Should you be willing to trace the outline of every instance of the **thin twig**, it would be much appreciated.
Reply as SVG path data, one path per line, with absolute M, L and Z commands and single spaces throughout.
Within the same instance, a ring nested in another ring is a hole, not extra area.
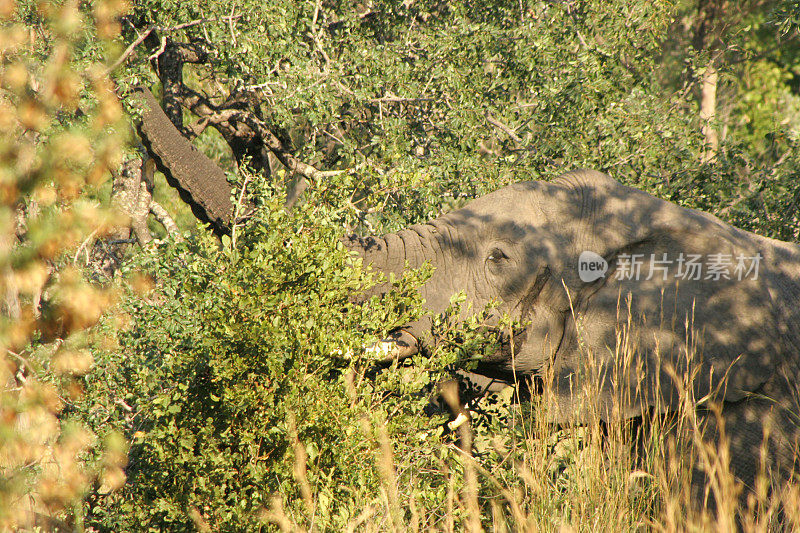
M 175 241 L 179 242 L 183 240 L 177 225 L 165 208 L 154 200 L 152 200 L 149 208 L 150 212 L 162 226 L 166 229 L 168 233 Z
M 250 129 L 260 135 L 263 140 L 265 145 L 278 159 L 282 164 L 291 170 L 313 180 L 319 180 L 340 175 L 350 171 L 345 169 L 339 170 L 321 171 L 314 167 L 295 158 L 277 137 L 260 119 L 249 113 L 239 113 L 238 116 Z
M 583 36 L 579 30 L 577 30 L 576 33 L 581 43 L 585 49 L 589 49 L 589 47 Z
M 375 98 L 368 100 L 371 103 L 398 103 L 415 102 L 419 102 L 434 101 L 434 98 L 416 97 L 399 97 L 391 95 L 389 95 L 379 98 Z
M 134 41 L 112 65 L 107 68 L 106 74 L 108 74 L 114 70 L 127 60 L 127 59 L 132 53 L 134 49 L 150 35 L 156 28 L 155 26 L 151 26 Z
M 227 16 L 216 19 L 203 18 L 169 27 L 150 26 L 133 42 L 113 64 L 106 69 L 106 74 L 109 74 L 125 62 L 133 52 L 135 48 L 145 40 L 153 31 L 160 32 L 170 32 L 184 29 L 209 22 L 217 22 L 223 20 L 228 20 L 232 18 L 239 18 L 243 15 L 237 15 L 233 16 Z
M 165 35 L 162 35 L 161 37 L 159 49 L 148 57 L 148 61 L 157 60 L 161 55 L 165 51 L 167 43 L 167 39 Z
M 311 33 L 315 44 L 325 61 L 325 71 L 327 74 L 330 70 L 331 61 L 329 56 L 325 51 L 322 45 L 322 41 L 318 29 L 317 24 L 321 6 L 321 0 L 317 0 L 311 24 Z
M 249 176 L 245 175 L 243 183 L 240 192 L 239 197 L 234 208 L 234 212 L 231 227 L 231 248 L 234 249 L 236 248 L 236 229 L 238 225 L 238 220 L 240 215 L 240 211 L 246 190 L 247 184 L 249 180 Z
M 235 10 L 236 6 L 236 3 L 233 3 L 230 14 L 228 17 L 228 22 L 232 40 L 233 47 L 237 47 L 237 42 L 235 34 L 235 31 L 233 23 Z
M 96 228 L 95 230 L 91 232 L 78 248 L 74 256 L 73 265 L 77 265 L 78 258 L 81 252 L 87 245 L 90 241 L 94 239 L 98 231 Z M 88 252 L 87 253 L 87 265 L 89 261 Z
M 185 128 L 192 134 L 193 138 L 198 136 L 203 133 L 209 124 L 209 117 L 205 116 L 198 119 L 198 120 Z
M 508 135 L 512 139 L 520 145 L 523 146 L 525 145 L 524 141 L 508 126 L 503 123 L 488 113 L 485 113 L 485 117 L 489 123 L 500 129 Z
M 280 85 L 280 82 L 274 81 L 269 81 L 258 84 L 249 85 L 244 87 L 245 90 L 256 90 L 268 88 L 271 85 Z

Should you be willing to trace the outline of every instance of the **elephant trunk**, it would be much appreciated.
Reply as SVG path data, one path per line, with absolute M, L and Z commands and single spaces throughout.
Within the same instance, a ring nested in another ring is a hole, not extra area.
M 231 200 L 232 186 L 227 180 L 225 173 L 215 162 L 199 151 L 186 139 L 165 114 L 150 90 L 144 87 L 136 90 L 144 105 L 138 129 L 143 143 L 159 169 L 166 176 L 168 183 L 177 189 L 181 197 L 191 208 L 196 217 L 203 222 L 210 223 L 216 235 L 228 234 L 233 223 L 234 212 Z M 387 275 L 391 274 L 400 277 L 407 263 L 412 267 L 418 267 L 426 260 L 424 250 L 428 249 L 423 241 L 426 230 L 424 226 L 416 226 L 407 230 L 381 237 L 368 237 L 352 236 L 343 238 L 344 246 L 362 256 L 365 266 L 371 264 L 374 269 Z M 387 292 L 387 286 L 383 284 L 373 289 L 366 296 Z
M 215 233 L 220 235 L 229 233 L 234 214 L 231 199 L 232 187 L 227 180 L 225 173 L 215 162 L 199 151 L 180 133 L 161 108 L 150 90 L 146 88 L 137 89 L 145 105 L 138 129 L 143 143 L 159 169 L 165 176 L 169 184 L 178 190 L 181 199 L 190 206 L 194 215 L 202 222 L 210 223 Z
M 419 268 L 427 261 L 436 262 L 435 251 L 439 245 L 432 224 L 412 226 L 396 233 L 388 234 L 380 237 L 372 236 L 365 237 L 354 235 L 344 237 L 342 242 L 346 248 L 362 257 L 365 267 L 370 264 L 373 269 L 387 275 L 394 274 L 397 278 L 408 268 Z
M 379 237 L 364 237 L 353 235 L 343 238 L 342 242 L 346 248 L 358 254 L 363 260 L 364 266 L 370 265 L 374 270 L 386 275 L 393 274 L 398 278 L 406 269 L 406 265 L 410 268 L 419 268 L 426 260 L 433 260 L 430 243 L 426 244 L 426 233 L 431 229 L 424 226 L 412 226 L 411 228 Z M 418 341 L 424 341 L 430 336 L 431 326 L 430 316 L 426 315 L 416 321 L 406 325 L 391 334 L 388 340 L 403 348 L 391 356 L 400 358 L 416 353 L 420 347 Z M 386 293 L 390 288 L 389 283 L 382 283 L 364 293 L 360 298 L 365 298 Z M 426 295 L 425 285 L 420 290 L 424 299 Z
M 362 258 L 365 266 L 371 264 L 374 269 L 383 273 L 398 276 L 403 272 L 406 260 L 405 242 L 397 234 L 389 234 L 382 237 L 364 237 L 353 235 L 343 238 L 343 243 L 346 248 L 359 254 Z

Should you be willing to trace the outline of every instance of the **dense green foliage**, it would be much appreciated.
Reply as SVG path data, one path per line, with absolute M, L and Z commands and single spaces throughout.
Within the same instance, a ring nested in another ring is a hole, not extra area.
M 484 326 L 485 312 L 458 322 L 459 297 L 445 316 L 436 319 L 429 354 L 389 365 L 377 363 L 363 348 L 395 326 L 411 321 L 420 311 L 415 287 L 426 278 L 426 268 L 392 282 L 393 290 L 379 300 L 357 298 L 376 281 L 339 243 L 340 231 L 322 200 L 312 195 L 302 206 L 287 213 L 278 194 L 268 190 L 257 193 L 264 203 L 243 234 L 220 243 L 204 232 L 183 243 L 163 243 L 144 251 L 129 265 L 130 289 L 122 309 L 130 316 L 124 327 L 116 316 L 98 328 L 97 369 L 85 378 L 88 395 L 69 414 L 90 423 L 100 435 L 117 430 L 130 436 L 127 486 L 117 492 L 92 491 L 87 498 L 86 521 L 101 530 L 251 530 L 277 523 L 339 532 L 375 514 L 385 521 L 380 529 L 418 524 L 422 527 L 462 529 L 474 518 L 466 486 L 480 487 L 482 513 L 525 487 L 528 467 L 552 489 L 518 501 L 519 514 L 506 519 L 520 526 L 529 512 L 544 524 L 557 524 L 574 494 L 568 480 L 586 466 L 578 451 L 591 437 L 541 439 L 541 451 L 531 452 L 528 441 L 550 428 L 547 410 L 528 405 L 521 409 L 508 405 L 512 389 L 472 405 L 476 418 L 461 439 L 472 441 L 482 474 L 479 480 L 456 446 L 458 433 L 447 429 L 447 407 L 431 410 L 438 385 L 485 354 L 494 352 L 497 329 Z M 613 503 L 643 512 L 652 504 L 646 484 Z M 624 474 L 611 473 L 609 489 L 627 491 Z M 627 464 L 630 449 L 615 450 L 611 465 Z M 108 345 L 104 332 L 118 339 L 119 345 Z
M 412 319 L 417 308 L 413 288 L 420 278 L 412 274 L 396 282 L 396 290 L 381 302 L 354 303 L 353 298 L 371 283 L 338 241 L 338 232 L 323 210 L 306 205 L 287 215 L 279 197 L 263 195 L 262 213 L 233 244 L 227 239 L 223 248 L 208 234 L 182 245 L 163 245 L 143 253 L 132 268 L 153 277 L 154 287 L 125 305 L 132 318 L 130 329 L 120 336 L 121 347 L 103 354 L 98 369 L 90 379 L 89 417 L 106 428 L 115 426 L 132 434 L 128 487 L 120 493 L 94 502 L 89 512 L 110 529 L 192 529 L 192 512 L 228 531 L 252 527 L 262 522 L 275 494 L 291 501 L 301 498 L 296 478 L 297 443 L 308 457 L 308 480 L 314 488 L 316 521 L 336 529 L 344 526 L 377 489 L 379 482 L 368 424 L 387 424 L 402 451 L 416 453 L 426 444 L 415 435 L 441 422 L 421 415 L 431 391 L 430 383 L 454 357 L 437 357 L 424 365 L 386 373 L 370 381 L 363 377 L 371 362 L 363 357 L 363 347 L 379 333 Z M 120 400 L 133 411 L 118 408 Z
M 116 349 L 98 352 L 99 369 L 86 380 L 90 395 L 81 414 L 99 427 L 117 427 L 131 438 L 129 482 L 121 493 L 91 495 L 87 509 L 93 523 L 108 529 L 237 529 L 272 522 L 335 530 L 382 515 L 381 529 L 416 523 L 445 529 L 470 525 L 469 477 L 442 432 L 442 418 L 423 416 L 433 385 L 447 369 L 475 357 L 486 339 L 476 331 L 481 319 L 462 326 L 439 322 L 445 330 L 432 358 L 377 372 L 362 356 L 363 346 L 416 312 L 408 279 L 389 298 L 360 307 L 351 299 L 365 284 L 365 275 L 352 265 L 337 240 L 342 222 L 364 231 L 387 231 L 423 220 L 511 181 L 548 178 L 575 167 L 595 168 L 675 202 L 710 210 L 743 227 L 787 239 L 797 239 L 799 101 L 795 79 L 798 55 L 794 28 L 782 5 L 722 10 L 709 23 L 721 44 L 695 40 L 698 15 L 693 2 L 379 2 L 366 5 L 320 2 L 238 3 L 232 13 L 227 5 L 150 0 L 134 3 L 130 27 L 159 29 L 161 39 L 198 44 L 209 55 L 199 64 L 182 67 L 185 84 L 218 105 L 241 93 L 296 158 L 323 170 L 346 170 L 334 179 L 314 180 L 301 207 L 287 215 L 274 189 L 295 178 L 277 164 L 263 175 L 274 184 L 256 193 L 259 217 L 220 246 L 201 231 L 182 244 L 166 241 L 140 253 L 127 269 L 134 276 L 147 273 L 155 287 L 142 295 L 131 291 L 124 306 L 132 321 Z M 486 520 L 504 497 L 512 508 L 511 524 L 589 523 L 601 516 L 630 525 L 667 504 L 667 493 L 642 490 L 605 448 L 592 448 L 597 463 L 580 467 L 609 482 L 608 497 L 575 479 L 583 440 L 575 439 L 573 453 L 552 455 L 556 435 L 542 434 L 543 444 L 531 447 L 533 431 L 503 415 L 474 421 L 479 463 L 493 474 L 481 478 L 481 514 Z M 158 39 L 141 44 L 117 77 L 121 89 L 156 80 L 144 58 L 166 50 Z M 700 117 L 701 74 L 713 64 L 719 71 L 717 115 L 707 123 Z M 209 127 L 201 127 L 197 145 L 235 171 L 226 143 Z M 704 124 L 717 130 L 720 144 L 708 158 Z M 502 491 L 524 486 L 527 496 L 510 497 Z M 543 468 L 534 475 L 513 465 Z M 454 504 L 453 487 L 466 491 Z M 521 434 L 528 439 L 524 450 L 516 447 Z M 792 46 L 774 47 L 776 35 Z M 583 498 L 577 511 L 568 499 Z
M 796 89 L 797 49 L 793 26 L 782 35 L 778 22 L 782 4 L 728 6 L 715 21 L 726 47 L 718 55 L 720 106 L 713 125 L 720 132 L 721 146 L 714 164 L 702 161 L 703 145 L 697 99 L 700 87 L 697 77 L 712 53 L 693 45 L 694 2 L 499 2 L 483 3 L 378 2 L 357 7 L 346 3 L 244 3 L 236 6 L 237 20 L 196 25 L 171 38 L 207 41 L 208 64 L 186 74 L 187 83 L 220 99 L 235 90 L 251 90 L 260 112 L 287 141 L 299 158 L 323 169 L 353 169 L 358 179 L 342 194 L 353 195 L 353 212 L 386 230 L 427 219 L 458 198 L 469 198 L 515 180 L 548 178 L 571 168 L 591 167 L 685 205 L 717 211 L 740 226 L 789 239 L 796 237 L 798 222 L 789 208 L 796 196 L 798 104 Z M 231 14 L 226 5 L 144 2 L 136 4 L 133 19 L 141 28 L 153 23 L 164 28 L 192 20 L 220 18 Z M 141 66 L 120 78 L 124 84 L 151 78 Z M 204 82 L 209 76 L 223 84 L 223 91 Z
M 375 281 L 338 244 L 344 226 L 364 232 L 391 231 L 429 218 L 512 181 L 547 178 L 577 167 L 595 168 L 671 201 L 708 210 L 745 229 L 795 242 L 800 234 L 800 54 L 797 1 L 510 1 L 239 2 L 235 3 L 135 0 L 126 13 L 118 2 L 0 2 L 0 130 L 2 208 L 3 378 L 0 472 L 0 525 L 30 526 L 30 509 L 103 530 L 251 530 L 260 527 L 379 530 L 435 527 L 446 531 L 507 522 L 511 527 L 640 529 L 654 519 L 669 529 L 714 528 L 726 518 L 695 520 L 686 503 L 628 461 L 628 449 L 607 444 L 614 430 L 594 428 L 564 441 L 537 406 L 510 408 L 472 421 L 476 463 L 463 460 L 441 414 L 426 416 L 436 383 L 492 347 L 481 317 L 456 325 L 454 312 L 435 321 L 439 335 L 428 356 L 377 369 L 363 347 L 420 312 L 414 288 L 426 273 L 409 273 L 386 298 L 358 303 L 356 296 Z M 255 187 L 256 216 L 221 243 L 194 225 L 188 211 L 159 177 L 153 198 L 170 208 L 186 240 L 178 242 L 151 219 L 149 228 L 165 239 L 128 251 L 117 273 L 96 268 L 98 250 L 120 250 L 94 206 L 117 192 L 101 182 L 107 168 L 118 168 L 118 148 L 129 127 L 118 124 L 120 103 L 139 82 L 165 97 L 172 90 L 195 145 Z M 345 171 L 329 179 L 314 179 L 300 207 L 286 213 L 279 190 L 297 177 L 274 160 L 257 178 L 240 166 L 216 116 L 235 108 L 257 115 L 295 158 L 322 170 Z M 186 91 L 170 89 L 162 71 L 174 44 L 202 49 L 204 57 L 180 64 Z M 108 317 L 89 336 L 83 333 L 109 301 L 107 293 L 80 281 L 76 265 L 86 266 L 94 281 L 125 294 L 116 315 Z M 717 70 L 712 118 L 700 113 L 710 68 Z M 119 434 L 129 446 L 127 481 L 121 490 L 123 457 Z M 86 426 L 112 446 L 95 450 Z M 30 506 L 15 506 L 21 494 L 30 496 Z M 709 131 L 717 133 L 718 146 L 709 149 Z M 657 441 L 647 456 L 664 454 Z

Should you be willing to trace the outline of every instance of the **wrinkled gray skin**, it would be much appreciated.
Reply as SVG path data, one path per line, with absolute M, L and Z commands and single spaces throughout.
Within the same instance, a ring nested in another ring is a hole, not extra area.
M 615 409 L 625 417 L 635 417 L 653 409 L 674 410 L 680 401 L 673 376 L 686 377 L 688 367 L 698 369 L 691 387 L 695 399 L 721 402 L 736 475 L 752 487 L 765 419 L 774 417 L 768 464 L 775 478 L 786 478 L 797 465 L 798 418 L 791 414 L 800 412 L 800 247 L 736 229 L 710 215 L 674 205 L 619 183 L 598 172 L 582 170 L 567 173 L 552 182 L 525 182 L 507 186 L 427 223 L 379 237 L 348 237 L 344 244 L 380 271 L 400 273 L 406 263 L 415 268 L 428 261 L 437 269 L 421 290 L 431 317 L 446 310 L 452 295 L 463 290 L 474 309 L 480 310 L 493 299 L 501 302 L 499 310 L 528 324 L 510 346 L 482 362 L 475 371 L 491 386 L 513 383 L 514 377 L 549 381 L 556 395 L 558 419 L 563 423 L 581 423 L 590 415 L 574 393 L 592 380 L 585 376 L 590 355 L 608 370 L 599 385 L 600 417 L 608 417 Z M 152 156 L 174 184 L 190 183 L 182 196 L 201 212 L 203 205 L 222 205 L 229 190 L 215 200 L 211 197 L 224 188 L 216 176 L 196 170 L 210 167 L 207 158 L 178 139 L 155 104 L 144 116 L 139 130 Z M 735 265 L 737 256 L 761 256 L 757 278 L 738 279 L 731 264 L 731 279 L 704 279 L 679 279 L 677 258 L 699 253 L 706 265 L 710 254 L 727 254 Z M 581 251 L 599 253 L 610 265 L 605 276 L 589 284 L 580 280 L 577 265 Z M 430 332 L 430 319 L 423 319 L 397 333 L 409 354 L 421 346 Z M 639 279 L 618 279 L 622 254 L 643 254 Z M 631 366 L 641 368 L 641 373 L 614 374 L 622 353 L 633 353 Z M 650 277 L 651 260 L 665 257 L 670 261 L 666 272 L 656 268 Z M 627 337 L 628 349 L 618 348 L 618 333 L 634 324 Z M 225 215 L 208 216 L 224 228 Z M 686 364 L 686 353 L 696 354 L 694 364 Z M 615 403 L 622 390 L 627 400 Z M 713 416 L 706 417 L 715 432 Z
M 514 375 L 541 378 L 552 377 L 561 422 L 583 422 L 588 414 L 575 393 L 584 385 L 588 353 L 607 367 L 600 388 L 601 416 L 607 417 L 615 407 L 625 417 L 635 417 L 652 408 L 665 411 L 677 408 L 679 397 L 670 367 L 683 377 L 688 366 L 697 370 L 691 391 L 698 400 L 707 396 L 724 406 L 726 430 L 732 441 L 734 471 L 749 484 L 753 482 L 765 418 L 775 415 L 770 464 L 785 478 L 798 458 L 794 451 L 798 437 L 800 387 L 800 247 L 736 229 L 708 214 L 680 207 L 623 185 L 598 172 L 578 170 L 563 175 L 551 183 L 535 182 L 517 183 L 487 195 L 430 222 L 379 238 L 350 237 L 348 245 L 381 270 L 398 273 L 406 259 L 413 268 L 428 260 L 438 268 L 421 290 L 432 315 L 446 310 L 451 295 L 463 290 L 476 310 L 495 298 L 502 302 L 499 310 L 529 324 L 516 343 L 513 362 L 508 350 L 482 362 L 475 371 L 500 383 L 512 383 Z M 700 254 L 707 266 L 711 254 L 730 255 L 730 279 L 715 279 L 683 280 L 677 275 L 679 254 Z M 610 264 L 606 276 L 591 283 L 581 282 L 577 266 L 581 251 L 595 251 Z M 641 382 L 634 371 L 620 378 L 613 374 L 622 354 L 634 351 L 618 348 L 618 335 L 630 321 L 634 327 L 627 340 L 636 349 L 631 366 L 644 366 Z M 621 254 L 643 254 L 639 279 L 618 279 Z M 761 256 L 756 280 L 753 272 L 739 280 L 734 270 L 737 256 L 752 257 Z M 418 339 L 426 338 L 426 322 L 406 328 Z M 651 261 L 665 258 L 669 261 L 666 273 L 657 267 L 649 280 Z M 696 354 L 693 365 L 686 364 L 686 353 Z M 623 389 L 629 401 L 615 402 Z

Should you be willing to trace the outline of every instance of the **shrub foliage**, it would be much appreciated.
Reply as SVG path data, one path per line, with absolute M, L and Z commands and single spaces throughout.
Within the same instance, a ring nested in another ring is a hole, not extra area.
M 392 432 L 409 432 L 433 422 L 420 417 L 431 375 L 417 370 L 413 384 L 394 380 L 364 381 L 370 361 L 363 357 L 363 347 L 378 334 L 413 318 L 418 303 L 412 289 L 418 274 L 397 281 L 390 299 L 359 304 L 355 299 L 372 281 L 339 242 L 340 232 L 311 201 L 287 215 L 280 197 L 261 195 L 264 202 L 258 216 L 236 240 L 225 239 L 223 247 L 207 233 L 178 245 L 166 244 L 147 250 L 131 268 L 152 278 L 153 287 L 141 297 L 130 298 L 124 309 L 131 317 L 131 328 L 120 336 L 120 349 L 104 353 L 101 368 L 89 378 L 94 402 L 105 405 L 104 412 L 89 414 L 132 435 L 128 487 L 115 496 L 97 500 L 89 511 L 110 528 L 192 529 L 193 519 L 235 530 L 260 525 L 276 494 L 291 502 L 302 499 L 303 484 L 298 484 L 298 467 L 314 491 L 316 520 L 333 526 L 346 524 L 353 507 L 339 504 L 370 497 L 378 481 L 372 449 L 360 420 L 376 421 L 385 416 Z M 119 399 L 131 408 L 130 412 L 114 408 Z M 399 399 L 409 394 L 417 400 Z
M 363 348 L 421 312 L 415 288 L 427 275 L 426 268 L 389 281 L 394 289 L 380 301 L 362 295 L 378 279 L 341 248 L 342 226 L 364 232 L 388 231 L 422 221 L 514 180 L 547 179 L 575 167 L 591 167 L 680 204 L 706 209 L 745 229 L 788 240 L 798 240 L 800 105 L 797 1 L 494 1 L 257 2 L 177 2 L 169 0 L 16 2 L 0 0 L 0 294 L 0 528 L 65 527 L 105 530 L 372 530 L 553 529 L 708 529 L 733 527 L 735 497 L 715 511 L 697 509 L 682 489 L 664 481 L 688 474 L 674 465 L 659 420 L 641 440 L 645 450 L 634 460 L 626 422 L 571 430 L 550 424 L 546 397 L 519 405 L 519 390 L 472 405 L 475 418 L 455 431 L 447 427 L 448 407 L 433 405 L 432 397 L 454 398 L 446 379 L 492 349 L 497 332 L 484 326 L 485 313 L 457 323 L 459 298 L 449 313 L 435 319 L 436 336 L 428 354 L 390 365 L 376 363 Z M 220 242 L 192 222 L 190 213 L 159 177 L 152 183 L 128 128 L 137 112 L 120 113 L 134 85 L 152 85 L 173 122 L 244 184 L 256 208 L 254 217 Z M 750 510 L 738 510 L 741 525 L 761 531 L 774 519 L 774 503 L 762 494 Z M 305 180 L 311 185 L 295 210 L 283 209 L 283 186 Z M 788 523 L 800 527 L 798 487 L 789 485 L 783 495 Z M 690 413 L 682 413 L 695 454 L 724 459 L 697 436 Z M 131 223 L 100 208 L 123 194 Z M 297 161 L 335 175 L 298 170 Z M 140 247 L 126 247 L 134 224 Z

